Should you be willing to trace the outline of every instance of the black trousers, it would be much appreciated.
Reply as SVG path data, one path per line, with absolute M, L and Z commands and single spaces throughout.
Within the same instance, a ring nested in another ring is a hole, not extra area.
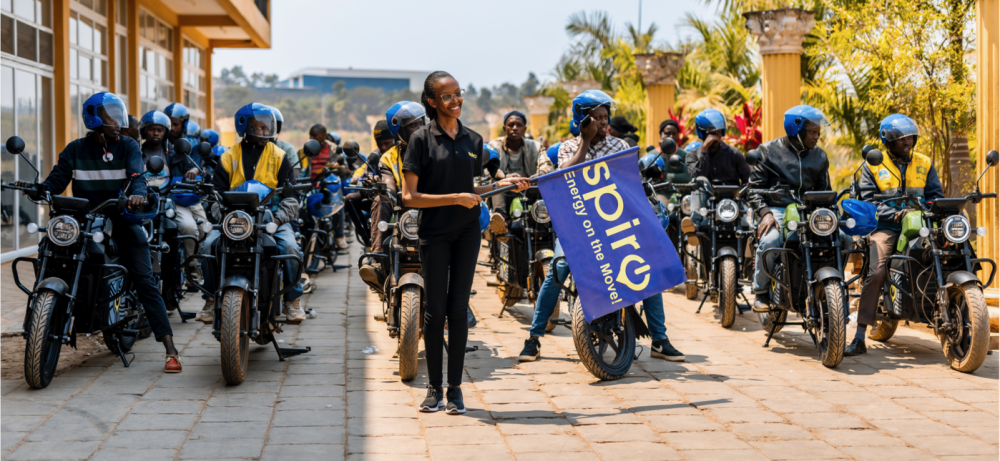
M 465 351 L 468 335 L 468 306 L 475 268 L 481 241 L 481 233 L 478 220 L 451 235 L 436 238 L 431 242 L 419 246 L 426 304 L 424 314 L 424 342 L 430 385 L 438 387 L 443 383 L 442 368 L 443 360 L 444 326 L 446 318 L 449 326 L 448 363 L 448 385 L 459 386 L 462 381 Z
M 113 239 L 118 247 L 120 263 L 129 271 L 129 279 L 138 296 L 138 301 L 144 306 L 145 314 L 155 337 L 159 342 L 164 335 L 172 335 L 172 330 L 168 319 L 165 305 L 158 288 L 153 282 L 150 251 L 146 238 L 141 226 L 130 223 L 122 219 L 115 219 L 113 223 Z

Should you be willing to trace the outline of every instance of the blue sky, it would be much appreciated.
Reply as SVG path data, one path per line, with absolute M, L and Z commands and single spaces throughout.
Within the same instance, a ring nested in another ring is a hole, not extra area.
M 323 1 L 313 0 L 283 0 L 272 4 L 272 48 L 268 50 L 218 49 L 214 53 L 213 74 L 217 76 L 222 68 L 241 64 L 247 72 L 277 73 L 282 79 L 303 67 L 321 67 L 420 70 L 445 70 L 456 76 L 463 85 L 491 86 L 506 82 L 521 83 L 532 70 L 543 80 L 551 80 L 550 72 L 570 41 L 563 28 L 572 12 L 602 10 L 608 12 L 617 27 L 624 28 L 625 21 L 637 24 L 640 0 L 599 1 L 595 0 L 508 0 L 504 1 L 432 0 Z M 690 12 L 701 18 L 712 18 L 715 9 L 698 0 L 646 0 L 642 2 L 642 28 L 653 22 L 660 28 L 654 40 L 675 43 L 693 33 L 680 25 L 686 12 Z

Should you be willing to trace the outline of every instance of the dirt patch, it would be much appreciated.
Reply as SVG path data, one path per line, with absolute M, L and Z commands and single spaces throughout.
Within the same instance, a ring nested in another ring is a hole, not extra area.
M 0 340 L 0 379 L 5 380 L 24 380 L 24 355 L 26 341 L 19 335 L 4 335 Z M 98 353 L 109 351 L 101 339 L 102 335 L 91 335 L 79 334 L 76 339 L 77 349 L 67 346 L 62 347 L 56 372 L 56 376 L 68 370 L 74 369 L 90 357 Z

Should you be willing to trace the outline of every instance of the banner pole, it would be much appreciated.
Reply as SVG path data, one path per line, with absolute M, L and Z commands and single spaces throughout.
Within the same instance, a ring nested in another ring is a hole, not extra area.
M 503 193 L 510 190 L 516 189 L 518 186 L 515 184 L 487 192 L 479 195 L 481 198 L 485 199 L 498 194 Z M 538 178 L 532 178 L 529 180 L 529 184 L 533 185 L 537 184 Z

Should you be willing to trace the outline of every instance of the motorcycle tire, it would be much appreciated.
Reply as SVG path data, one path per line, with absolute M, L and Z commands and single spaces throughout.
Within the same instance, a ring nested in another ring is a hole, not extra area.
M 228 384 L 233 385 L 242 383 L 247 374 L 249 351 L 249 335 L 243 332 L 249 331 L 250 323 L 249 303 L 247 299 L 249 295 L 246 291 L 238 288 L 227 288 L 222 293 L 220 339 L 221 361 L 223 376 Z
M 404 381 L 413 380 L 417 374 L 420 333 L 421 305 L 421 298 L 419 288 L 412 286 L 406 286 L 401 291 L 400 324 L 398 349 L 399 371 L 400 379 Z
M 846 292 L 839 280 L 829 280 L 824 281 L 822 289 L 826 303 L 820 303 L 821 308 L 826 308 L 826 317 L 823 324 L 824 331 L 820 345 L 820 357 L 823 365 L 829 368 L 836 367 L 842 361 L 846 342 L 847 309 L 845 304 Z
M 774 332 L 776 334 L 782 330 L 784 325 L 783 324 L 787 319 L 788 311 L 781 309 L 782 310 L 773 311 L 766 313 L 758 313 L 758 318 L 765 334 L 769 334 L 774 323 L 778 323 Z
M 982 290 L 975 282 L 968 282 L 957 287 L 951 288 L 949 295 L 949 315 L 953 315 L 954 320 L 960 312 L 962 320 L 962 327 L 959 331 L 960 337 L 957 342 L 947 334 L 941 335 L 942 351 L 953 369 L 960 372 L 969 373 L 976 371 L 983 363 L 988 352 L 990 335 L 989 326 L 989 313 Z
M 699 278 L 697 264 L 691 257 L 687 255 L 687 249 L 685 246 L 684 256 L 684 260 L 686 276 L 688 281 L 695 281 L 693 282 L 686 282 L 686 289 L 685 293 L 686 299 L 693 300 L 697 298 L 699 290 L 696 282 Z
M 722 258 L 720 265 L 720 299 L 721 301 L 719 305 L 721 313 L 720 323 L 723 328 L 728 328 L 732 326 L 735 320 L 737 309 L 737 293 L 740 288 L 738 283 L 737 266 L 736 258 L 730 256 Z
M 41 290 L 35 297 L 28 326 L 24 357 L 24 372 L 26 381 L 31 388 L 40 389 L 47 387 L 51 381 L 56 370 L 62 345 L 60 341 L 50 339 L 52 334 L 60 338 L 62 331 L 61 326 L 52 323 L 56 304 L 59 296 L 52 290 Z
M 592 331 L 591 325 L 585 318 L 579 298 L 574 298 L 572 309 L 573 340 L 578 354 L 585 367 L 596 377 L 602 380 L 616 380 L 622 378 L 629 370 L 634 358 L 635 342 L 635 329 L 630 315 L 624 315 L 624 328 L 619 337 L 611 336 L 618 344 L 618 351 L 610 363 L 605 360 L 604 354 L 611 345 Z M 608 315 L 623 315 L 620 310 Z M 604 317 L 594 321 L 599 323 Z
M 881 320 L 876 318 L 874 323 L 868 331 L 868 338 L 876 341 L 883 342 L 889 340 L 894 334 L 898 325 L 898 320 Z

